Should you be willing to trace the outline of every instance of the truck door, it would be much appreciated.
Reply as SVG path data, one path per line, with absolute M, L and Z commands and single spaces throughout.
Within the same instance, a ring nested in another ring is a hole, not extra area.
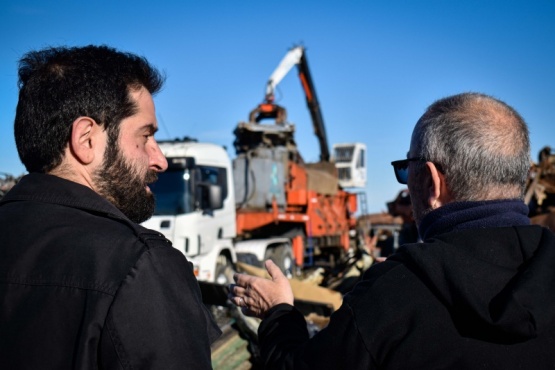
M 196 193 L 197 235 L 198 250 L 199 254 L 207 253 L 217 242 L 222 236 L 222 220 L 219 216 L 223 208 L 223 201 L 227 196 L 227 172 L 225 168 L 213 166 L 204 166 L 198 166 L 195 170 L 196 182 Z M 218 189 L 221 200 L 220 204 L 215 205 L 211 198 L 210 190 Z

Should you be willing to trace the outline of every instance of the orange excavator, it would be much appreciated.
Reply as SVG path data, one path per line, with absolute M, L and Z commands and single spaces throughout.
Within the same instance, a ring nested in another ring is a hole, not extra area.
M 240 122 L 234 131 L 236 156 L 233 163 L 236 207 L 237 247 L 237 253 L 269 250 L 264 246 L 256 246 L 256 240 L 275 236 L 290 241 L 292 262 L 298 268 L 320 265 L 331 266 L 351 248 L 352 235 L 356 227 L 357 194 L 346 191 L 340 186 L 336 167 L 331 159 L 323 118 L 306 58 L 305 47 L 298 46 L 289 50 L 267 82 L 264 101 L 250 112 L 248 122 Z M 274 90 L 281 80 L 296 65 L 320 149 L 320 161 L 316 163 L 305 163 L 294 139 L 295 125 L 287 121 L 287 113 L 285 108 L 274 103 Z M 276 251 L 270 250 L 264 257 L 282 258 L 287 248 Z

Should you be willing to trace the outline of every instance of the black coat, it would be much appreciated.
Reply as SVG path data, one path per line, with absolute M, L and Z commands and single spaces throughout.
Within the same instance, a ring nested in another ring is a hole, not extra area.
M 555 237 L 549 230 L 536 226 L 517 226 L 515 227 L 464 230 L 441 234 L 425 243 L 402 246 L 397 254 L 369 269 L 360 283 L 345 297 L 342 307 L 332 315 L 329 326 L 309 340 L 304 319 L 292 306 L 284 305 L 274 307 L 258 329 L 262 353 L 268 368 L 313 369 L 555 369 Z
M 32 174 L 23 178 L 0 202 L 0 369 L 210 369 L 210 343 L 218 337 L 220 332 L 202 302 L 198 285 L 189 262 L 163 236 L 133 223 L 111 204 L 87 187 L 50 175 Z

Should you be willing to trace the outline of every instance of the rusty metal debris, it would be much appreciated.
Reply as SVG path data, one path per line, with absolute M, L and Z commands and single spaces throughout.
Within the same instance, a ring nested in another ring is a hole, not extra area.
M 555 232 L 555 154 L 552 154 L 550 147 L 546 146 L 538 153 L 538 162 L 532 165 L 529 173 L 525 195 L 525 203 L 529 206 L 531 223 L 541 225 L 547 227 Z
M 0 172 L 0 199 L 20 180 L 23 175 L 16 177 L 10 174 L 2 172 Z

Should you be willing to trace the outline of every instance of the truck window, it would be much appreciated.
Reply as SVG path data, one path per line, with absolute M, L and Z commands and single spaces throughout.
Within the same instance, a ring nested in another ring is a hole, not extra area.
M 227 172 L 225 168 L 206 166 L 197 166 L 195 169 L 189 169 L 171 168 L 160 174 L 159 172 L 158 181 L 150 186 L 156 200 L 155 215 L 174 215 L 190 213 L 195 211 L 199 206 L 200 199 L 196 199 L 201 195 L 196 193 L 196 185 L 201 182 L 204 182 L 220 186 L 222 190 L 222 199 L 226 199 L 228 191 L 227 184 Z
M 203 182 L 207 182 L 215 185 L 219 185 L 222 190 L 222 198 L 224 201 L 227 197 L 228 192 L 227 183 L 227 173 L 226 169 L 221 167 L 203 166 L 198 166 L 199 181 Z
M 192 191 L 193 187 L 192 183 L 193 181 L 191 172 L 187 169 L 178 169 L 174 170 L 168 170 L 159 174 L 158 181 L 150 186 L 156 200 L 155 215 L 174 215 L 194 212 L 195 208 L 194 195 Z
M 197 175 L 197 181 L 203 183 L 207 183 L 219 186 L 222 192 L 222 200 L 225 200 L 227 197 L 227 172 L 225 168 L 221 167 L 202 166 L 198 166 L 196 173 Z M 204 209 L 206 204 L 207 199 L 201 199 L 203 194 L 199 193 L 197 195 L 197 201 L 202 203 L 197 205 L 199 208 Z M 200 189 L 196 190 L 199 191 Z

